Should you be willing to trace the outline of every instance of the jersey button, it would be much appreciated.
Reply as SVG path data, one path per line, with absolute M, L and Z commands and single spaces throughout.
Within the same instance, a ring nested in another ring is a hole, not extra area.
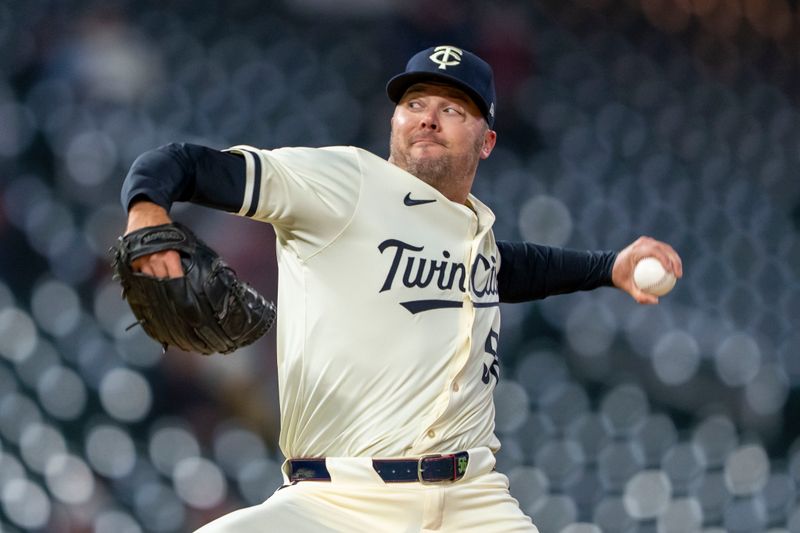
M 433 431 L 432 429 L 427 432 L 427 436 L 430 438 L 434 438 L 436 434 L 434 430 Z
M 454 392 L 458 392 L 460 388 L 458 384 L 459 383 L 453 383 L 452 388 L 452 389 Z

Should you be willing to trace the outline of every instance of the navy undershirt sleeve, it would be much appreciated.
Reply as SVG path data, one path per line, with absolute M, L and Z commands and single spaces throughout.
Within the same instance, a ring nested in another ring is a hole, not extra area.
M 244 195 L 246 166 L 244 158 L 239 155 L 193 144 L 181 143 L 172 143 L 144 153 L 134 161 L 124 181 L 121 192 L 121 203 L 127 211 L 135 200 L 145 198 L 169 210 L 174 201 L 187 201 L 206 206 L 231 212 L 239 212 Z
M 498 241 L 497 244 L 501 258 L 500 269 L 498 273 L 498 285 L 500 301 L 506 303 L 515 303 L 541 299 L 553 295 L 594 289 L 603 286 L 612 286 L 611 272 L 618 253 L 610 251 L 594 252 L 573 250 L 546 246 L 525 242 Z

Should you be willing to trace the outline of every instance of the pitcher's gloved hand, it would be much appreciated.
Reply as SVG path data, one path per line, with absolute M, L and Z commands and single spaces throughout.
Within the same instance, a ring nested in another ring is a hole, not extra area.
M 122 297 L 126 299 L 138 321 L 148 335 L 163 345 L 164 351 L 170 345 L 189 351 L 209 355 L 215 353 L 230 353 L 257 340 L 269 330 L 275 321 L 276 312 L 274 303 L 267 300 L 248 284 L 239 280 L 233 270 L 221 259 L 217 253 L 195 236 L 189 228 L 178 222 L 142 228 L 119 238 L 117 245 L 111 248 L 114 278 L 122 284 Z M 133 270 L 131 265 L 137 258 L 165 250 L 176 250 L 180 255 L 184 276 L 175 278 L 156 278 Z

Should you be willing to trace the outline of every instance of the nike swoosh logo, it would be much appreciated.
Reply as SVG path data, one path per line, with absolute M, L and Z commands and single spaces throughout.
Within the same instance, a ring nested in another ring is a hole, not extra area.
M 404 205 L 409 206 L 414 206 L 426 204 L 436 202 L 436 199 L 411 199 L 410 192 L 404 197 L 403 201 Z

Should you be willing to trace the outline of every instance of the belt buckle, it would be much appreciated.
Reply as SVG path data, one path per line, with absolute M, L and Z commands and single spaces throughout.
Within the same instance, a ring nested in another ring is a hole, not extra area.
M 430 481 L 423 479 L 423 465 L 424 461 L 430 459 L 435 459 L 443 456 L 440 454 L 432 454 L 426 455 L 420 457 L 417 462 L 417 473 L 418 481 L 422 484 L 434 484 L 439 483 L 446 480 Z

